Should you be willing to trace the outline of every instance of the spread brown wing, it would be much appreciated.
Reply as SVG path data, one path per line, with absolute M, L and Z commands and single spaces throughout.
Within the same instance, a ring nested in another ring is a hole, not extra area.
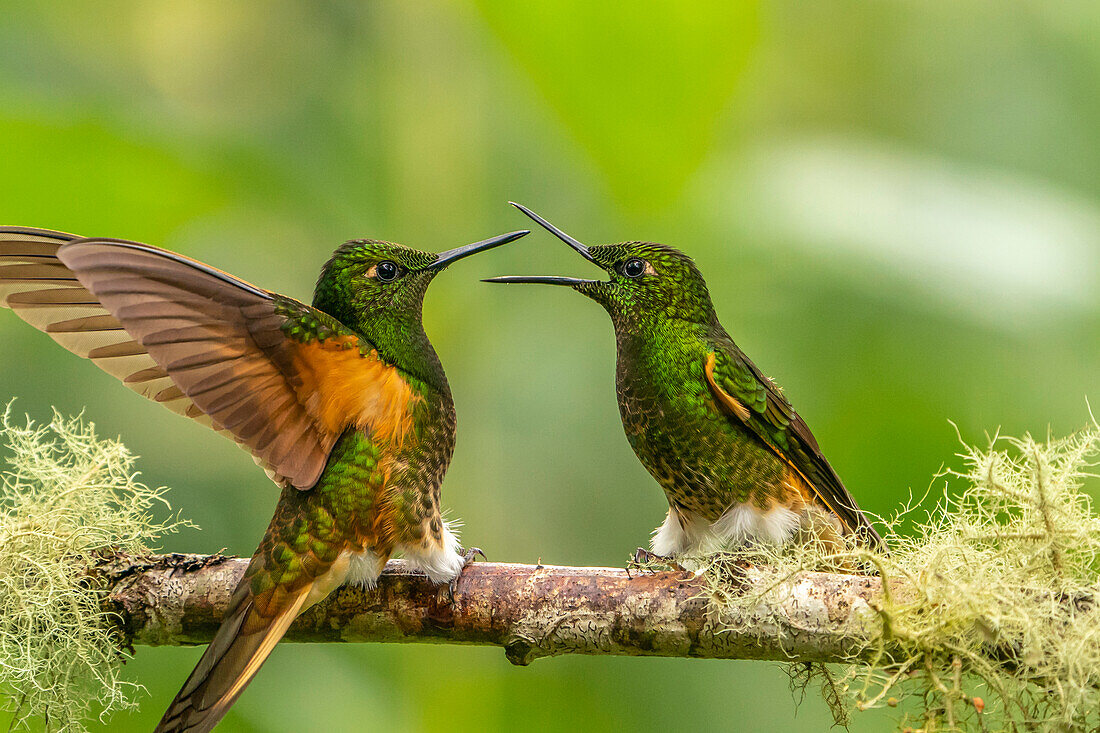
M 316 483 L 338 436 L 351 425 L 401 434 L 409 396 L 367 343 L 363 349 L 358 336 L 326 315 L 292 299 L 270 293 L 210 267 L 169 252 L 131 242 L 91 239 L 42 230 L 0 228 L 0 302 L 74 353 L 87 358 L 143 396 L 228 434 L 251 453 L 277 483 L 307 490 Z

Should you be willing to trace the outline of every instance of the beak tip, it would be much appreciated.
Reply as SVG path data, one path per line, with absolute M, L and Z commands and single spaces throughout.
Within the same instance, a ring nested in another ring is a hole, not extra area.
M 428 267 L 435 268 L 442 268 L 453 262 L 473 254 L 491 249 L 512 242 L 530 234 L 530 230 L 523 229 L 511 232 L 443 252 L 437 254 L 436 260 Z
M 502 235 L 496 239 L 496 243 L 491 246 L 496 246 L 513 242 L 526 236 L 532 232 L 525 229 L 515 231 Z
M 595 260 L 590 253 L 589 248 L 578 240 L 569 235 L 526 207 L 513 201 L 509 201 L 509 203 L 535 222 L 565 243 L 586 259 L 595 263 Z

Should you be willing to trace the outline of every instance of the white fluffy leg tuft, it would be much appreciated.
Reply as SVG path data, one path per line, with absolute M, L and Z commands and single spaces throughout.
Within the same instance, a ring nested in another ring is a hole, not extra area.
M 440 584 L 452 581 L 460 575 L 465 565 L 465 559 L 459 552 L 460 544 L 451 522 L 444 521 L 441 541 L 438 545 L 422 546 L 403 546 L 403 554 L 407 561 L 424 572 L 433 583 Z
M 372 590 L 376 585 L 378 579 L 385 565 L 385 561 L 372 551 L 366 550 L 358 553 L 348 553 L 348 570 L 345 582 L 349 584 L 358 584 Z
M 655 554 L 666 557 L 679 556 L 688 547 L 689 543 L 687 534 L 680 522 L 677 514 L 670 508 L 662 525 L 655 530 L 651 539 L 651 549 Z
M 651 541 L 651 547 L 654 553 L 664 556 L 679 557 L 685 555 L 708 554 L 733 546 L 755 541 L 783 544 L 791 540 L 803 520 L 799 514 L 785 507 L 776 507 L 766 512 L 761 511 L 752 505 L 741 504 L 731 507 L 713 523 L 693 514 L 670 510 L 663 524 L 655 531 Z
M 719 545 L 738 544 L 753 540 L 781 544 L 788 542 L 800 526 L 801 519 L 799 514 L 785 507 L 775 507 L 765 513 L 750 504 L 740 504 L 728 509 L 711 527 L 715 540 Z

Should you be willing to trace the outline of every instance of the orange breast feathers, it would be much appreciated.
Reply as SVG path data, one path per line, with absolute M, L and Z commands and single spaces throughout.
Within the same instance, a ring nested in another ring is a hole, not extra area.
M 334 435 L 339 435 L 350 426 L 369 431 L 375 439 L 400 445 L 412 427 L 414 405 L 421 399 L 393 366 L 385 364 L 374 350 L 362 355 L 357 338 L 349 335 L 295 345 L 293 362 L 297 378 L 295 386 L 300 400 L 312 417 Z

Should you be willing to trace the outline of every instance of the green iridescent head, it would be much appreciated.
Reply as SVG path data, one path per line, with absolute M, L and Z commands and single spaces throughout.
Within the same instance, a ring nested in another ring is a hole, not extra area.
M 650 242 L 629 242 L 588 247 L 525 207 L 512 203 L 520 210 L 563 241 L 583 257 L 608 272 L 609 280 L 591 280 L 554 276 L 511 276 L 492 278 L 485 282 L 508 283 L 534 283 L 569 286 L 605 306 L 617 329 L 668 320 L 677 320 L 706 325 L 711 324 L 716 318 L 710 295 L 703 277 L 690 257 L 669 246 Z
M 383 358 L 408 372 L 440 387 L 445 385 L 438 359 L 424 333 L 421 319 L 423 300 L 427 287 L 437 274 L 459 259 L 508 243 L 526 235 L 530 232 L 522 229 L 437 254 L 379 240 L 353 240 L 339 247 L 323 268 L 315 289 L 313 306 L 333 317 L 344 325 L 367 338 Z
M 530 231 L 520 230 L 436 254 L 418 250 L 395 243 L 376 240 L 352 240 L 340 246 L 323 268 L 316 286 L 313 305 L 353 329 L 368 333 L 372 330 L 371 325 L 379 320 L 404 320 L 411 317 L 419 322 L 423 300 L 427 287 L 437 274 L 457 260 L 507 243 L 526 235 Z

